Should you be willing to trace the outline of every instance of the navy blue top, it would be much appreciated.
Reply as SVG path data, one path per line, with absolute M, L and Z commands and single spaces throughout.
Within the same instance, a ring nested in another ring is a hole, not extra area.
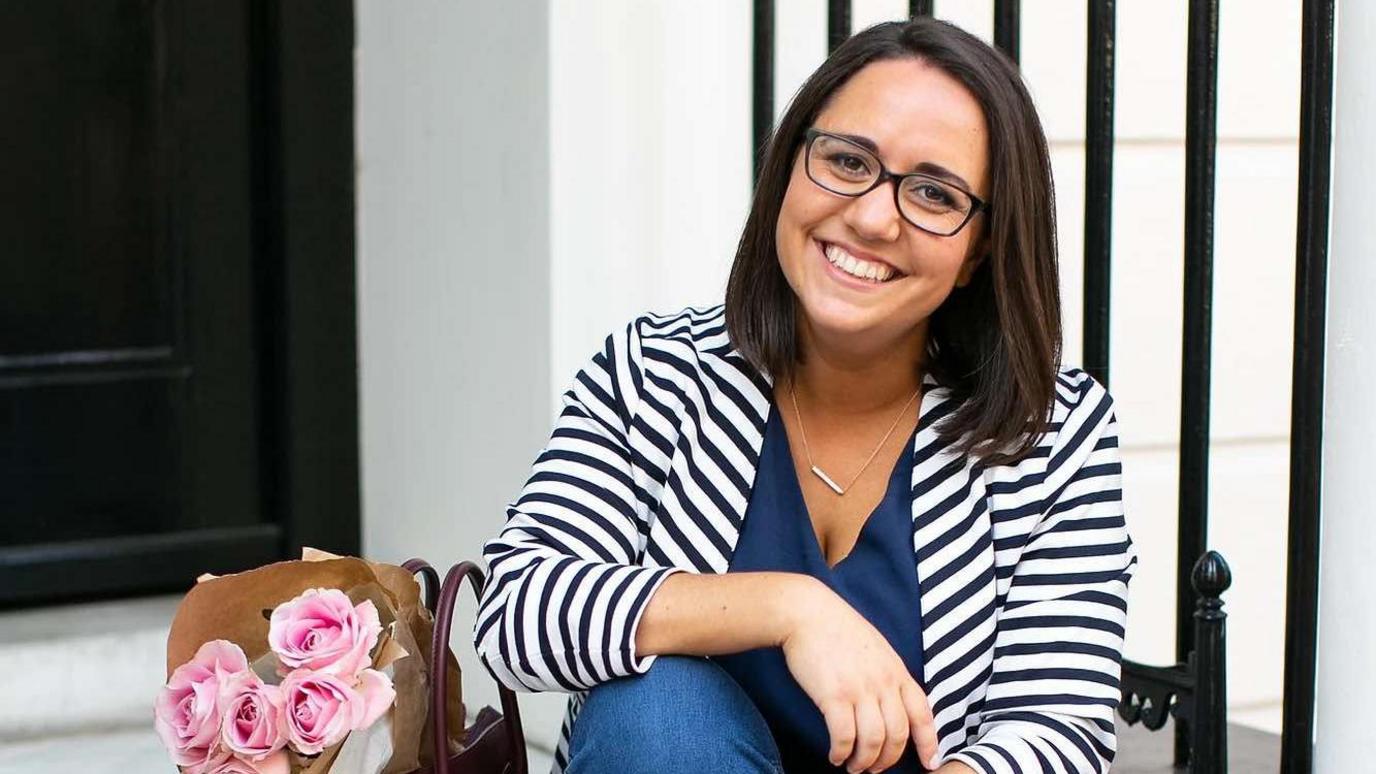
M 804 573 L 822 580 L 883 634 L 924 690 L 919 590 L 913 544 L 911 508 L 912 435 L 892 471 L 884 497 L 865 522 L 853 550 L 833 568 L 828 566 L 816 537 L 796 473 L 784 424 L 772 398 L 758 470 L 729 572 L 772 571 Z M 823 716 L 789 672 L 781 648 L 772 647 L 713 657 L 751 697 L 768 723 L 780 749 L 786 774 L 845 770 L 828 763 L 829 736 Z M 910 739 L 901 761 L 888 771 L 916 774 L 922 772 Z

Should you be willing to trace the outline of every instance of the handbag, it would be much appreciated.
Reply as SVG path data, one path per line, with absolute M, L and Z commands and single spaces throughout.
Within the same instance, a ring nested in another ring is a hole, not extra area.
M 451 567 L 441 584 L 436 570 L 423 559 L 416 558 L 403 563 L 404 568 L 423 579 L 424 603 L 435 618 L 430 657 L 431 693 L 430 720 L 434 745 L 433 767 L 419 769 L 417 774 L 528 774 L 525 744 L 515 693 L 503 685 L 498 685 L 501 713 L 486 705 L 476 714 L 473 724 L 464 730 L 464 745 L 456 753 L 449 749 L 447 728 L 451 727 L 447 716 L 448 680 L 434 676 L 446 674 L 446 657 L 450 655 L 449 640 L 454 608 L 460 586 L 467 579 L 480 599 L 485 579 L 482 570 L 474 563 L 465 561 Z

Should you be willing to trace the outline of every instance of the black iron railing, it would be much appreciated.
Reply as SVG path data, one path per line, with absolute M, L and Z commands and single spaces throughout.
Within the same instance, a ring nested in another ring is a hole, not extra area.
M 1114 138 L 1114 110 L 1116 11 L 1113 0 L 1089 2 L 1086 75 L 1086 128 L 1083 287 L 1083 336 L 1082 367 L 1102 384 L 1108 385 L 1110 374 L 1109 339 L 1110 306 L 1112 193 Z
M 1312 769 L 1314 729 L 1319 556 L 1321 445 L 1323 426 L 1323 386 L 1332 120 L 1335 0 L 1304 0 L 1302 20 L 1301 87 L 1293 364 L 1290 442 L 1290 475 L 1284 696 L 1281 770 L 1289 774 L 1309 774 Z
M 774 0 L 754 0 L 752 71 L 752 136 L 753 180 L 758 180 L 773 122 L 774 98 Z
M 1212 295 L 1218 17 L 1218 0 L 1189 0 L 1187 50 L 1184 270 L 1178 508 L 1177 568 L 1191 567 L 1203 555 L 1207 547 L 1212 325 Z M 1195 643 L 1195 595 L 1188 576 L 1178 571 L 1176 589 L 1176 660 L 1187 671 Z M 1197 711 L 1191 718 L 1178 714 L 1175 726 L 1175 759 L 1178 764 L 1190 759 L 1190 725 L 1199 723 L 1226 741 L 1225 719 L 1224 707 L 1220 704 L 1217 717 Z M 1195 685 L 1213 681 L 1210 674 L 1195 674 Z M 1195 770 L 1226 771 L 1226 747 L 1219 768 L 1200 768 Z M 1221 673 L 1216 680 L 1221 684 L 1225 681 Z
M 1176 602 L 1176 664 L 1160 667 L 1124 660 L 1120 716 L 1156 730 L 1175 718 L 1175 762 L 1197 773 L 1227 771 L 1225 622 L 1221 596 L 1232 580 L 1222 556 L 1207 549 L 1213 238 L 1219 5 L 1217 0 L 1190 0 L 1187 49 L 1184 320 L 1183 325 Z M 1322 417 L 1323 355 L 1330 168 L 1334 0 L 1304 0 L 1291 447 L 1284 710 L 1281 771 L 1306 774 L 1312 770 Z M 1088 0 L 1085 186 L 1083 368 L 1107 387 L 1110 376 L 1110 300 L 1115 58 L 1115 0 Z M 752 151 L 757 178 L 772 126 L 774 105 L 774 0 L 755 0 Z M 994 0 L 994 44 L 1017 62 L 1020 51 L 1020 0 Z M 828 45 L 832 51 L 852 33 L 850 0 L 828 0 Z M 933 15 L 933 0 L 909 0 L 910 17 Z

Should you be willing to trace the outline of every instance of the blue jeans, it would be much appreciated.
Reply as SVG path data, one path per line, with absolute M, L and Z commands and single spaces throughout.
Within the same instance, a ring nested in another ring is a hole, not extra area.
M 764 718 L 735 680 L 718 665 L 701 657 L 661 655 L 645 674 L 616 679 L 594 687 L 588 694 L 570 733 L 568 774 L 638 773 L 673 774 L 783 774 L 779 750 Z

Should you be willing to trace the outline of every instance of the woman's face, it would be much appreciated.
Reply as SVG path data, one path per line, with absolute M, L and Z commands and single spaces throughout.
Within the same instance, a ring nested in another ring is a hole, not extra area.
M 804 167 L 805 142 L 796 156 L 775 232 L 780 265 L 798 300 L 812 334 L 843 343 L 853 341 L 856 352 L 876 349 L 918 332 L 925 338 L 925 321 L 956 286 L 966 285 L 984 252 L 985 215 L 977 215 L 954 236 L 939 236 L 923 231 L 904 219 L 895 208 L 893 182 L 888 182 L 857 198 L 830 193 L 810 180 Z M 989 184 L 986 163 L 987 132 L 983 112 L 974 97 L 951 76 L 921 61 L 909 58 L 868 63 L 836 91 L 812 125 L 825 132 L 866 137 L 878 148 L 877 158 L 895 175 L 917 170 L 919 164 L 937 165 L 958 177 L 950 180 L 986 202 Z M 846 261 L 834 248 L 840 248 L 862 261 L 881 262 L 892 268 L 892 277 L 883 282 L 855 278 L 831 263 L 830 256 Z

